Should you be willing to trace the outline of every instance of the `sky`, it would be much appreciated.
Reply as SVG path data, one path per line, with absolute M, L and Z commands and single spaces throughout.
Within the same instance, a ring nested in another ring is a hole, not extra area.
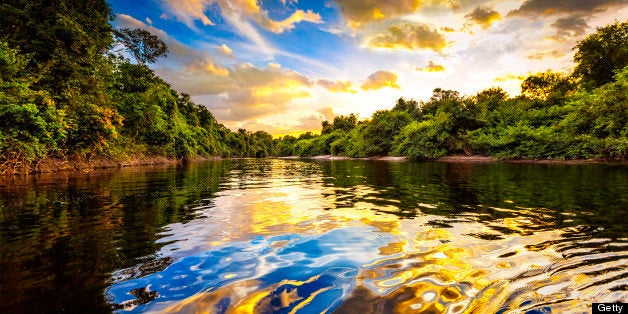
M 152 65 L 155 72 L 180 92 L 189 94 L 197 104 L 205 105 L 221 123 L 234 130 L 244 128 L 251 131 L 264 130 L 276 136 L 321 130 L 321 121 L 333 119 L 334 115 L 358 114 L 360 119 L 369 118 L 375 111 L 392 108 L 398 98 L 428 100 L 434 88 L 452 89 L 470 96 L 490 87 L 500 87 L 513 96 L 519 95 L 521 81 L 529 74 L 550 70 L 569 73 L 573 67 L 574 46 L 598 27 L 628 19 L 628 0 L 322 0 L 108 0 L 116 19 L 112 22 L 116 27 L 145 29 L 163 40 L 169 46 L 169 54 Z

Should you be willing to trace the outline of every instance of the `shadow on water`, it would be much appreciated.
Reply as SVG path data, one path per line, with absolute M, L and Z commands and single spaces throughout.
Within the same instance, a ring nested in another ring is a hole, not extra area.
M 103 292 L 110 282 L 111 272 L 119 269 L 152 262 L 155 258 L 154 253 L 165 244 L 155 242 L 160 238 L 161 228 L 169 223 L 190 221 L 197 216 L 194 207 L 210 202 L 229 166 L 227 162 L 215 162 L 188 168 L 142 168 L 119 171 L 102 171 L 86 175 L 66 174 L 44 174 L 0 182 L 0 309 L 2 313 L 88 312 L 107 312 L 111 310 Z M 147 273 L 148 267 L 140 267 L 138 275 Z
M 0 184 L 0 312 L 103 312 L 116 311 L 215 312 L 358 312 L 496 312 L 518 309 L 525 311 L 587 311 L 590 302 L 628 301 L 628 244 L 625 215 L 628 204 L 628 168 L 620 165 L 567 165 L 432 163 L 359 161 L 227 160 L 167 168 L 142 168 L 77 175 L 36 176 Z

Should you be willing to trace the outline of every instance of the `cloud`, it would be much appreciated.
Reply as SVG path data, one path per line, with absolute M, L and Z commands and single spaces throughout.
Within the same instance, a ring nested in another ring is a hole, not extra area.
M 489 8 L 481 7 L 476 7 L 473 11 L 465 16 L 466 19 L 480 26 L 484 29 L 488 29 L 494 22 L 501 20 L 501 16 L 498 12 L 493 10 Z
M 439 64 L 435 64 L 433 61 L 429 61 L 428 63 L 429 64 L 424 67 L 417 67 L 414 69 L 418 71 L 435 72 L 441 72 L 445 71 L 445 67 L 444 66 Z
M 347 21 L 348 25 L 354 29 L 359 28 L 368 23 L 385 18 L 389 19 L 403 15 L 410 14 L 416 11 L 419 7 L 421 1 L 417 0 L 391 0 L 387 1 L 373 0 L 337 0 L 336 3 L 341 13 Z
M 152 25 L 153 23 L 153 21 L 148 17 L 146 17 L 145 20 L 147 24 Z
M 228 58 L 234 58 L 233 51 L 225 44 L 220 45 L 222 46 L 215 46 L 217 55 L 222 56 Z
M 285 19 L 280 21 L 276 21 L 269 18 L 267 14 L 260 15 L 259 20 L 260 25 L 266 29 L 272 32 L 277 33 L 281 33 L 287 30 L 293 29 L 296 23 L 304 21 L 315 23 L 322 23 L 320 15 L 310 10 L 306 11 L 301 10 L 297 10 L 289 17 Z
M 583 17 L 575 15 L 557 19 L 551 26 L 557 30 L 556 34 L 557 38 L 562 38 L 566 37 L 570 38 L 582 35 L 588 27 L 588 25 L 586 21 Z
M 538 51 L 534 53 L 527 56 L 528 59 L 533 60 L 542 60 L 548 58 L 553 58 L 555 59 L 560 58 L 566 55 L 566 53 L 553 49 L 554 50 L 544 51 Z
M 276 137 L 286 135 L 290 135 L 297 136 L 305 132 L 320 132 L 322 127 L 321 125 L 323 121 L 328 120 L 326 116 L 321 114 L 319 109 L 317 112 L 309 115 L 299 117 L 294 120 L 299 122 L 295 124 L 279 123 L 268 123 L 268 121 L 261 121 L 256 119 L 247 121 L 239 124 L 238 128 L 244 128 L 248 130 L 263 130 L 275 136 Z
M 273 56 L 277 51 L 258 31 L 251 23 L 253 22 L 269 31 L 276 33 L 280 33 L 294 28 L 296 23 L 305 22 L 322 23 L 320 15 L 311 11 L 296 10 L 293 14 L 284 20 L 274 20 L 269 17 L 268 12 L 262 9 L 256 0 L 164 0 L 164 9 L 172 14 L 180 21 L 187 25 L 191 30 L 199 31 L 196 27 L 195 22 L 199 20 L 205 25 L 214 25 L 205 12 L 220 12 L 223 19 L 239 33 L 248 39 L 258 47 L 259 51 L 268 56 Z
M 298 119 L 299 121 L 299 125 L 295 127 L 295 129 L 305 131 L 312 131 L 319 132 L 322 128 L 322 122 L 326 120 L 326 118 L 325 117 L 320 115 L 321 114 L 311 114 L 313 115 L 306 116 Z
M 377 71 L 369 76 L 361 86 L 361 89 L 366 90 L 376 90 L 381 89 L 386 87 L 395 88 L 401 88 L 397 83 L 398 78 L 396 74 L 392 72 L 386 71 Z
M 165 2 L 171 10 L 169 10 L 176 18 L 176 19 L 185 24 L 191 29 L 196 29 L 194 22 L 199 19 L 203 25 L 214 25 L 214 23 L 209 19 L 205 13 L 207 7 L 212 4 L 213 0 L 166 0 Z
M 523 80 L 528 76 L 524 75 L 514 74 L 510 73 L 512 74 L 506 74 L 495 78 L 493 81 L 498 82 L 504 82 L 512 80 L 524 81 Z
M 339 93 L 339 92 L 346 93 L 357 93 L 357 91 L 353 89 L 353 83 L 349 81 L 337 81 L 335 82 L 323 79 L 319 79 L 321 80 L 316 81 L 317 84 L 323 87 L 332 92 Z
M 187 25 L 191 29 L 196 30 L 195 21 L 200 20 L 205 25 L 214 25 L 205 12 L 211 9 L 213 5 L 217 5 L 220 9 L 222 16 L 228 21 L 236 22 L 231 24 L 237 28 L 239 22 L 250 20 L 254 21 L 263 28 L 275 33 L 280 33 L 294 28 L 296 23 L 304 22 L 322 23 L 320 15 L 311 11 L 296 10 L 292 15 L 285 19 L 277 21 L 270 18 L 267 11 L 263 10 L 256 0 L 165 0 L 167 9 L 180 21 Z
M 439 53 L 448 45 L 444 35 L 426 25 L 422 24 L 401 23 L 388 28 L 387 32 L 371 36 L 365 39 L 366 46 L 374 48 L 401 49 L 406 49 L 410 50 L 419 49 L 429 49 Z
M 335 115 L 334 111 L 332 107 L 325 107 L 318 109 L 317 112 L 322 114 L 326 120 L 330 121 L 334 119 Z
M 556 14 L 569 13 L 588 13 L 588 14 L 600 12 L 616 6 L 624 6 L 627 2 L 624 0 L 554 0 L 550 1 L 546 0 L 526 0 L 519 8 L 508 13 L 508 16 L 532 16 Z
M 221 95 L 223 102 L 217 106 L 216 116 L 227 121 L 241 121 L 284 112 L 289 108 L 292 100 L 296 98 L 306 98 L 311 96 L 309 89 L 312 85 L 308 78 L 294 71 L 282 68 L 278 65 L 270 63 L 265 69 L 260 69 L 250 64 L 239 65 L 229 73 L 229 78 L 233 83 L 233 87 L 225 91 Z
M 117 14 L 116 26 L 126 28 L 137 28 L 145 30 L 160 38 L 168 46 L 169 52 L 166 59 L 169 63 L 177 65 L 179 67 L 187 68 L 191 70 L 202 70 L 215 75 L 224 76 L 228 75 L 228 68 L 216 63 L 212 56 L 207 52 L 193 49 L 181 43 L 170 36 L 162 30 L 146 24 L 126 14 Z
M 271 63 L 263 70 L 247 63 L 236 65 L 231 69 L 216 62 L 209 52 L 193 49 L 175 40 L 163 31 L 148 25 L 127 15 L 119 14 L 116 22 L 118 26 L 144 29 L 156 35 L 167 43 L 170 53 L 166 63 L 157 64 L 155 70 L 160 76 L 170 83 L 178 90 L 194 96 L 212 96 L 215 103 L 210 106 L 217 118 L 228 121 L 243 121 L 248 119 L 257 118 L 286 111 L 289 107 L 292 99 L 311 97 L 309 89 L 313 84 L 308 78 L 296 72 Z M 224 44 L 216 47 L 216 54 L 230 55 L 232 50 Z

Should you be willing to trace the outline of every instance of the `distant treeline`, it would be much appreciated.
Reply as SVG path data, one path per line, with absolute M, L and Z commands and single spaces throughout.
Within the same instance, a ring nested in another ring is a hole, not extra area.
M 193 103 L 188 95 L 179 93 L 146 66 L 168 53 L 167 46 L 158 38 L 143 30 L 115 29 L 110 24 L 113 17 L 105 0 L 44 1 L 6 0 L 0 4 L 0 145 L 0 172 L 29 171 L 37 162 L 47 158 L 79 158 L 106 157 L 122 160 L 131 156 L 162 156 L 184 159 L 202 156 L 253 157 L 332 154 L 359 157 L 390 154 L 420 159 L 460 153 L 484 154 L 504 158 L 593 158 L 627 159 L 628 155 L 627 125 L 628 109 L 628 24 L 618 22 L 599 29 L 577 46 L 575 72 L 569 76 L 548 72 L 530 76 L 523 82 L 523 96 L 510 98 L 501 89 L 489 89 L 471 97 L 462 97 L 458 92 L 438 89 L 428 102 L 399 99 L 392 110 L 377 111 L 369 121 L 358 121 L 356 115 L 338 116 L 331 122 L 323 122 L 321 135 L 305 134 L 274 139 L 266 132 L 231 131 L 217 121 L 206 107 Z M 135 63 L 115 52 L 115 47 L 122 47 Z
M 568 75 L 549 71 L 528 76 L 522 83 L 522 95 L 512 98 L 499 88 L 490 88 L 470 97 L 465 97 L 452 90 L 435 89 L 429 101 L 421 102 L 400 98 L 391 110 L 376 111 L 369 120 L 359 122 L 356 115 L 336 116 L 332 122 L 323 121 L 321 135 L 306 133 L 297 137 L 287 136 L 275 141 L 274 153 L 278 155 L 312 156 L 329 154 L 353 157 L 363 157 L 387 155 L 404 156 L 414 159 L 430 159 L 453 154 L 478 154 L 507 159 L 559 159 L 602 158 L 609 160 L 627 160 L 628 155 L 628 22 L 617 22 L 599 29 L 576 46 L 574 73 Z

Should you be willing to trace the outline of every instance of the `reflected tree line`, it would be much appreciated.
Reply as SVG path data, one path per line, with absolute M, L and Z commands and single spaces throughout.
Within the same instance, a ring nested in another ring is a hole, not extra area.
M 197 217 L 195 207 L 206 205 L 217 191 L 228 167 L 228 162 L 213 162 L 184 169 L 175 168 L 140 171 L 103 172 L 86 175 L 42 175 L 30 177 L 20 182 L 6 182 L 0 189 L 0 253 L 2 269 L 0 276 L 0 308 L 2 312 L 18 312 L 26 306 L 33 312 L 79 312 L 83 311 L 110 312 L 103 290 L 110 284 L 112 271 L 144 263 L 150 263 L 164 243 L 156 243 L 162 236 L 163 226 L 172 223 L 189 221 Z M 56 300 L 53 305 L 43 300 Z
M 395 214 L 403 218 L 412 218 L 422 213 L 453 218 L 469 214 L 476 219 L 489 221 L 509 217 L 516 217 L 524 213 L 539 217 L 545 217 L 548 228 L 584 225 L 602 226 L 615 237 L 622 236 L 620 224 L 627 199 L 625 195 L 628 180 L 621 166 L 601 165 L 496 164 L 444 163 L 437 162 L 415 163 L 395 163 L 372 161 L 338 161 L 320 164 L 325 185 L 344 188 L 335 192 L 340 196 L 351 199 L 353 203 L 362 201 L 379 206 L 393 205 L 398 208 Z M 371 188 L 373 195 L 351 194 L 351 188 L 365 185 Z M 347 206 L 341 202 L 338 207 Z

